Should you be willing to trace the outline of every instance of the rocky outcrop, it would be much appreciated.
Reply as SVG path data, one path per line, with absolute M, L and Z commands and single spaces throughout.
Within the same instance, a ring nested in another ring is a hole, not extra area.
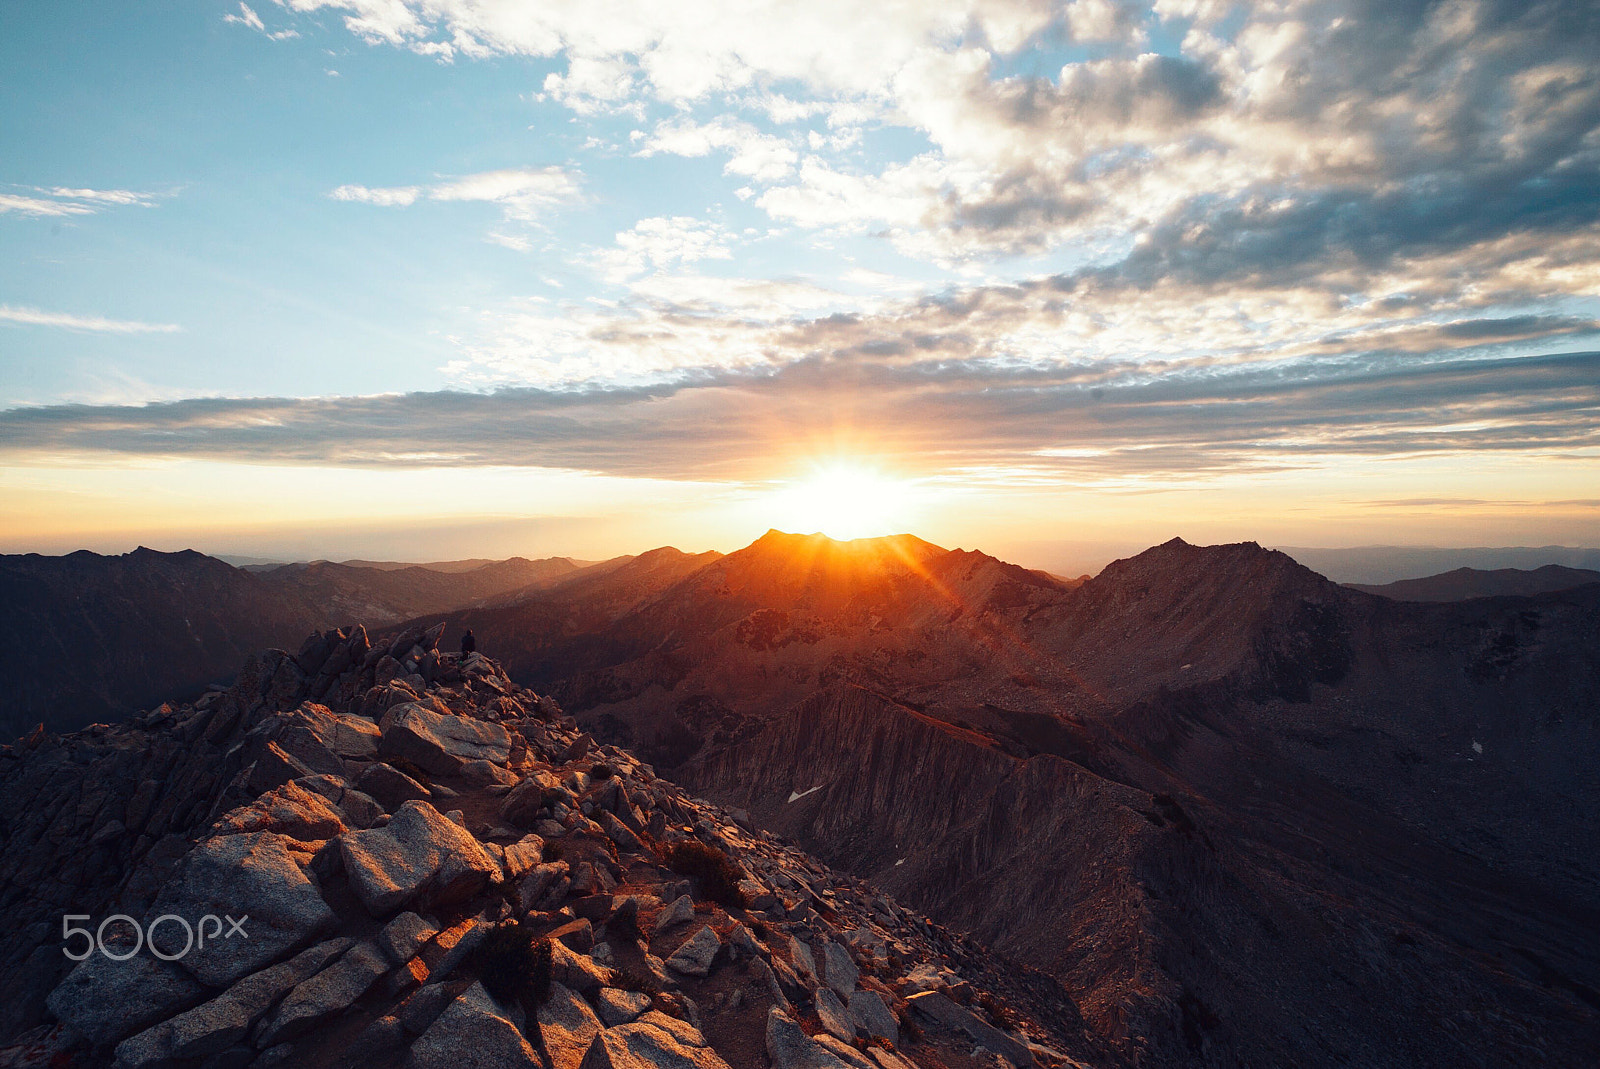
M 231 775 L 210 784 L 168 866 L 148 871 L 147 907 L 129 914 L 151 937 L 127 952 L 115 938 L 49 987 L 42 1023 L 23 1039 L 28 1050 L 83 1066 L 155 1067 L 293 1064 L 308 1058 L 431 1066 L 548 1064 L 553 1069 L 763 1069 L 757 1051 L 741 1036 L 773 1006 L 796 1022 L 794 1046 L 821 1051 L 834 1042 L 854 1069 L 875 1049 L 895 1060 L 910 971 L 963 969 L 966 992 L 988 972 L 1003 981 L 987 998 L 1012 1030 L 1064 1048 L 1088 1049 L 1069 1002 L 1042 982 L 1018 984 L 1011 969 L 720 808 L 691 798 L 624 750 L 595 743 L 538 696 L 522 691 L 482 656 L 460 663 L 436 658 L 434 682 L 375 724 L 349 722 L 395 681 L 346 688 L 338 680 L 417 638 L 402 636 L 357 657 L 318 647 L 273 699 L 243 715 L 239 694 L 229 695 Z M 379 757 L 413 765 L 424 735 L 438 744 L 426 784 L 407 778 L 430 797 L 402 799 L 389 813 L 354 783 L 380 788 L 402 774 Z M 175 917 L 238 918 L 237 939 L 206 928 L 205 946 L 184 946 Z M 932 1058 L 970 1054 L 969 1035 L 935 1024 L 920 1034 Z M 324 677 L 319 663 L 340 665 L 316 703 L 306 702 L 306 680 Z M 170 722 L 185 726 L 195 712 L 179 707 Z M 870 1061 L 870 1069 L 909 1069 L 902 1062 Z M 475 762 L 494 764 L 496 777 L 478 775 Z

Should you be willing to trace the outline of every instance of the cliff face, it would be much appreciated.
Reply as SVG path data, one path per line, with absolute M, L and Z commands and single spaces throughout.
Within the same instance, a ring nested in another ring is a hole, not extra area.
M 1300 784 L 1297 797 L 1274 812 L 1229 812 L 1203 796 L 1132 787 L 1053 754 L 1017 757 L 984 733 L 957 728 L 857 688 L 816 695 L 745 741 L 699 757 L 682 774 L 711 795 L 748 807 L 754 818 L 954 926 L 971 930 L 1000 951 L 1060 976 L 1094 1030 L 1142 1064 L 1328 1064 L 1330 1048 L 1357 1062 L 1452 1066 L 1485 1057 L 1554 1066 L 1579 1056 L 1599 1019 L 1594 1002 L 1595 946 L 1560 949 L 1564 931 L 1593 930 L 1594 914 L 1549 900 L 1535 886 L 1477 874 L 1395 820 L 1320 784 Z M 1446 1012 L 1472 1016 L 1471 1032 L 1417 1024 Z M 1312 798 L 1331 810 L 1316 821 L 1303 803 Z M 1150 775 L 1130 760 L 1121 775 Z M 1495 933 L 1483 916 L 1499 916 L 1506 927 Z

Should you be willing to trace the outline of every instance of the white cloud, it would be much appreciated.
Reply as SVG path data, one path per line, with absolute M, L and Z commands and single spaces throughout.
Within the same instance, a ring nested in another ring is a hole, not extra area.
M 535 222 L 551 209 L 579 200 L 581 193 L 578 174 L 564 168 L 551 166 L 540 168 L 513 168 L 480 173 L 423 186 L 373 187 L 352 184 L 338 187 L 329 194 L 335 199 L 390 207 L 408 207 L 423 199 L 442 202 L 486 202 L 500 205 L 507 219 L 527 223 Z
M 38 216 L 75 216 L 93 214 L 107 207 L 132 205 L 152 206 L 156 203 L 154 195 L 126 190 L 103 190 L 59 187 L 47 188 L 32 187 L 30 192 L 39 196 L 0 193 L 0 213 L 12 212 Z
M 691 157 L 705 156 L 714 151 L 727 151 L 730 157 L 724 168 L 725 173 L 740 175 L 764 182 L 777 181 L 790 174 L 799 158 L 795 150 L 783 139 L 760 131 L 751 124 L 726 117 L 702 124 L 687 119 L 665 122 L 657 126 L 637 154 L 643 158 L 662 153 Z
M 284 40 L 299 37 L 298 32 L 292 29 L 277 31 L 269 31 L 256 11 L 241 0 L 239 4 L 239 14 L 223 14 L 223 20 L 228 23 L 241 25 L 261 33 L 274 40 Z
M 177 333 L 183 329 L 176 324 L 157 324 L 44 311 L 34 308 L 0 304 L 0 321 L 22 325 L 53 327 L 86 332 L 121 334 L 160 333 Z
M 641 218 L 631 229 L 616 234 L 614 247 L 597 252 L 593 258 L 611 282 L 621 282 L 640 274 L 674 264 L 680 265 L 708 259 L 729 259 L 733 256 L 729 245 L 730 237 L 720 225 L 685 216 Z

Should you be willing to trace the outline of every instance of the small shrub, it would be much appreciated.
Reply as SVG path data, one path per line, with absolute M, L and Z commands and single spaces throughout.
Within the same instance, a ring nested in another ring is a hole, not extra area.
M 611 778 L 615 772 L 607 765 L 602 763 L 597 763 L 590 768 L 589 775 L 592 780 L 601 781 Z
M 749 924 L 749 928 L 756 938 L 765 943 L 769 941 L 770 934 L 770 930 L 765 921 L 758 918 L 753 920 Z
M 653 998 L 660 994 L 660 985 L 653 976 L 646 972 L 630 967 L 624 967 L 610 970 L 607 982 L 609 986 L 632 992 L 641 993 Z
M 902 1044 L 915 1044 L 921 1041 L 922 1031 L 910 1012 L 903 1012 L 898 1015 Z
M 552 953 L 549 941 L 545 939 L 535 940 L 532 929 L 520 921 L 497 928 L 490 932 L 476 953 L 479 977 L 488 993 L 503 1004 L 520 1003 L 529 1013 L 547 1000 L 551 983 Z
M 743 870 L 721 850 L 693 839 L 667 844 L 661 851 L 661 861 L 677 873 L 697 880 L 704 896 L 727 908 L 742 908 L 747 904 L 746 897 L 738 885 L 745 877 Z
M 541 849 L 541 860 L 547 863 L 563 860 L 564 854 L 564 846 L 558 841 L 546 840 Z

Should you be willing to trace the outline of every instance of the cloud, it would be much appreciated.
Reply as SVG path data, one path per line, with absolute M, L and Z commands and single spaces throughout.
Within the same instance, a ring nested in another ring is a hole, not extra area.
M 1076 480 L 1185 478 L 1200 474 L 1310 467 L 1336 456 L 1397 457 L 1468 451 L 1546 455 L 1600 447 L 1600 352 L 1493 359 L 1450 357 L 1408 363 L 1369 358 L 1339 358 L 1278 367 L 1189 368 L 1154 377 L 1138 367 L 1073 367 L 1046 372 L 967 365 L 802 362 L 778 372 L 723 373 L 660 386 L 580 391 L 512 389 L 488 393 L 439 393 L 315 399 L 199 399 L 139 406 L 64 405 L 0 411 L 0 453 L 15 456 L 101 451 L 281 463 L 364 465 L 522 465 L 671 478 L 765 478 L 789 449 L 849 434 L 883 454 L 934 470 L 998 469 Z
M 155 195 L 125 190 L 100 190 L 85 188 L 33 188 L 29 189 L 32 195 L 16 194 L 0 192 L 0 214 L 11 212 L 35 216 L 78 216 L 94 214 L 108 207 L 134 205 L 152 207 L 156 202 Z
M 636 154 L 646 158 L 661 153 L 690 157 L 704 156 L 714 151 L 727 151 L 730 155 L 725 167 L 725 173 L 748 177 L 763 182 L 778 181 L 793 172 L 799 154 L 781 138 L 763 133 L 751 124 L 723 117 L 705 124 L 683 119 L 660 123 Z
M 581 196 L 579 174 L 556 165 L 541 168 L 514 168 L 485 172 L 426 185 L 375 188 L 352 184 L 339 186 L 330 193 L 333 199 L 366 203 L 387 207 L 408 207 L 423 199 L 441 202 L 486 202 L 500 205 L 507 219 L 527 223 L 536 222 L 552 209 L 577 201 Z
M 223 20 L 228 23 L 242 25 L 261 33 L 273 40 L 282 40 L 295 38 L 299 36 L 298 32 L 292 29 L 277 31 L 269 31 L 255 10 L 241 0 L 239 4 L 239 14 L 223 14 Z
M 41 326 L 61 328 L 77 331 L 120 334 L 159 333 L 176 333 L 182 330 L 180 326 L 172 324 L 157 324 L 44 311 L 34 308 L 0 304 L 0 322 L 29 326 Z
M 681 265 L 709 259 L 731 260 L 730 236 L 721 225 L 685 216 L 643 218 L 628 230 L 617 234 L 613 247 L 598 252 L 593 258 L 611 281 L 621 282 L 640 274 L 672 265 Z

